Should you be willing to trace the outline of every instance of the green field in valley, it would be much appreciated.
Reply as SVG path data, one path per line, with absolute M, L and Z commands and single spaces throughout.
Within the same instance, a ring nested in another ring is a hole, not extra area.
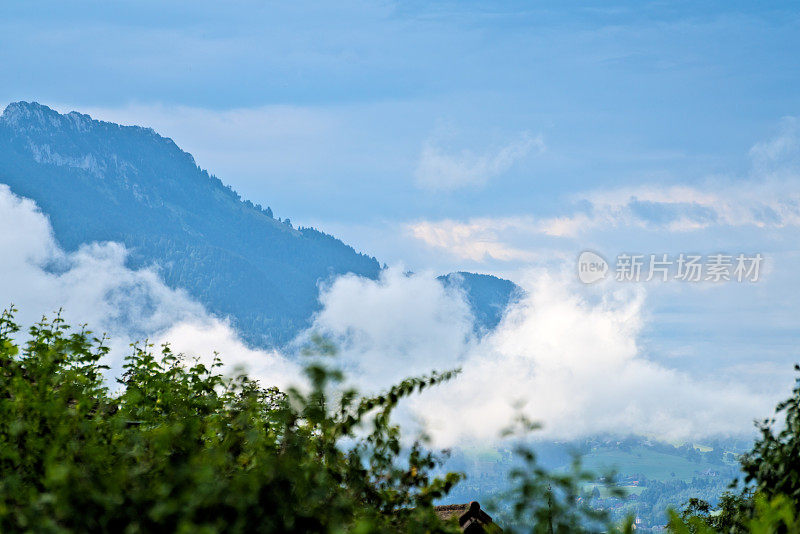
M 704 462 L 697 462 L 678 455 L 655 451 L 643 446 L 636 446 L 627 451 L 614 448 L 599 448 L 582 456 L 583 467 L 599 473 L 615 470 L 621 474 L 641 474 L 649 479 L 666 481 L 678 479 L 689 481 L 703 471 L 709 469 L 717 471 L 725 467 Z

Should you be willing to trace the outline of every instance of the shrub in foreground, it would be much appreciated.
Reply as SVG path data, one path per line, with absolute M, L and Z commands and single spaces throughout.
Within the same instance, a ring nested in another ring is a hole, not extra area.
M 48 532 L 451 532 L 454 526 L 440 522 L 433 511 L 433 500 L 443 497 L 459 478 L 457 474 L 431 475 L 439 460 L 417 444 L 401 455 L 400 430 L 390 423 L 391 412 L 402 398 L 451 378 L 452 372 L 405 380 L 382 395 L 364 398 L 349 390 L 328 394 L 339 377 L 319 361 L 306 368 L 311 385 L 309 391 L 266 389 L 244 376 L 226 378 L 219 373 L 219 361 L 209 366 L 180 358 L 166 346 L 156 356 L 148 345 L 134 346 L 116 394 L 104 383 L 102 359 L 109 349 L 87 330 L 71 332 L 60 317 L 33 326 L 23 347 L 13 341 L 20 327 L 14 322 L 13 309 L 0 315 L 0 532 Z

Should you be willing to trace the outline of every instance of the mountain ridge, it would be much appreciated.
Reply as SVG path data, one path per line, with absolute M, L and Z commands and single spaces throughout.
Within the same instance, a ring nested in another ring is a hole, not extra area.
M 14 102 L 6 107 L 0 119 L 0 182 L 8 184 L 15 194 L 33 199 L 49 217 L 57 240 L 68 251 L 90 241 L 118 241 L 130 249 L 129 262 L 132 268 L 156 265 L 168 286 L 183 288 L 215 314 L 229 317 L 248 343 L 260 346 L 276 346 L 286 343 L 307 325 L 318 307 L 319 284 L 348 272 L 376 280 L 382 271 L 378 261 L 330 235 L 313 228 L 294 228 L 288 220 L 275 219 L 271 210 L 246 200 L 215 176 L 197 165 L 193 156 L 150 128 L 100 121 L 74 111 L 64 114 L 36 102 Z M 462 276 L 459 282 L 469 294 L 474 283 L 489 283 L 483 279 L 467 280 Z M 484 316 L 496 325 L 496 312 Z M 484 303 L 472 299 L 469 305 L 480 308 Z M 484 294 L 498 296 L 494 289 Z

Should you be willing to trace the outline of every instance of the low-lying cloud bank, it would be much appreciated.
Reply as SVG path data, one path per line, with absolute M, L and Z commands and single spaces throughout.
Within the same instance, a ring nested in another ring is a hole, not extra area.
M 519 410 L 544 425 L 542 436 L 561 439 L 598 433 L 639 434 L 670 440 L 749 432 L 753 418 L 770 412 L 773 400 L 754 394 L 742 385 L 696 380 L 686 374 L 655 364 L 643 355 L 637 341 L 643 326 L 644 291 L 599 295 L 593 301 L 577 295 L 568 278 L 541 271 L 532 273 L 522 282 L 527 291 L 526 298 L 512 307 L 496 330 L 481 339 L 473 338 L 461 295 L 445 291 L 425 275 L 407 276 L 391 271 L 378 281 L 350 278 L 339 279 L 323 295 L 324 308 L 314 326 L 340 342 L 343 360 L 364 387 L 384 386 L 408 374 L 462 367 L 460 377 L 411 400 L 410 411 L 439 445 L 448 446 L 467 440 L 494 441 Z
M 204 362 L 212 362 L 215 350 L 223 355 L 227 370 L 231 372 L 237 367 L 247 368 L 258 378 L 268 383 L 283 386 L 296 381 L 299 375 L 297 366 L 278 353 L 248 348 L 226 321 L 211 316 L 184 292 L 166 287 L 155 268 L 135 270 L 125 267 L 126 250 L 118 243 L 88 243 L 75 252 L 67 253 L 58 246 L 47 218 L 32 201 L 15 196 L 6 185 L 0 185 L 0 309 L 13 303 L 19 310 L 17 321 L 27 326 L 63 307 L 62 315 L 70 325 L 88 324 L 93 332 L 110 334 L 112 373 L 120 371 L 123 358 L 130 353 L 129 343 L 148 339 L 156 345 L 169 341 L 174 351 L 198 357 Z
M 522 282 L 528 296 L 512 307 L 496 330 L 480 339 L 473 336 L 471 312 L 460 291 L 444 288 L 431 273 L 409 274 L 391 268 L 377 281 L 344 275 L 322 290 L 322 308 L 310 330 L 327 334 L 340 346 L 340 361 L 353 381 L 365 390 L 378 390 L 406 376 L 459 367 L 464 371 L 458 378 L 409 401 L 407 414 L 423 425 L 439 446 L 453 445 L 468 440 L 494 440 L 513 417 L 517 404 L 532 418 L 544 424 L 543 436 L 562 438 L 603 432 L 643 434 L 668 439 L 748 432 L 752 418 L 768 414 L 773 401 L 749 392 L 744 386 L 700 381 L 647 360 L 637 343 L 643 325 L 643 291 L 596 295 L 593 299 L 580 297 L 566 277 L 543 271 L 531 272 Z M 70 324 L 88 323 L 94 330 L 112 335 L 112 365 L 117 371 L 131 341 L 148 337 L 157 344 L 169 340 L 174 350 L 209 361 L 217 350 L 229 371 L 242 366 L 265 384 L 284 386 L 301 380 L 296 358 L 245 346 L 228 323 L 209 314 L 182 291 L 166 288 L 155 269 L 129 270 L 125 265 L 125 249 L 116 243 L 89 244 L 70 254 L 59 249 L 47 219 L 31 201 L 14 196 L 5 186 L 0 186 L 0 300 L 20 308 L 20 321 L 25 325 L 62 306 Z

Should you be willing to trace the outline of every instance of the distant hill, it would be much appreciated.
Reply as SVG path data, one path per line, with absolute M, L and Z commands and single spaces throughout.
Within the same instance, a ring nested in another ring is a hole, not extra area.
M 476 319 L 476 329 L 479 334 L 495 328 L 499 323 L 508 306 L 523 296 L 523 290 L 513 282 L 490 275 L 465 272 L 454 272 L 437 278 L 447 286 L 455 286 L 461 288 L 464 292 L 468 303 Z
M 65 249 L 74 250 L 87 241 L 118 241 L 131 251 L 129 262 L 132 267 L 158 264 L 168 286 L 183 288 L 216 315 L 229 316 L 248 342 L 262 346 L 277 346 L 289 341 L 307 325 L 318 305 L 318 283 L 345 272 L 376 279 L 382 270 L 376 259 L 360 253 L 336 238 L 312 228 L 294 228 L 290 222 L 274 218 L 271 210 L 244 200 L 227 185 L 197 166 L 192 156 L 151 129 L 103 122 L 76 112 L 61 114 L 39 103 L 11 103 L 0 118 L 0 183 L 8 184 L 15 194 L 33 199 L 50 218 L 56 237 Z M 486 324 L 496 324 L 498 307 L 506 301 L 501 284 L 458 274 L 467 294 L 477 289 L 470 301 Z M 444 278 L 444 283 L 455 283 L 456 279 Z
M 303 327 L 317 304 L 317 281 L 349 272 L 376 279 L 381 268 L 376 260 L 360 253 L 331 236 L 310 228 L 297 229 L 272 217 L 271 211 L 246 201 L 215 177 L 198 167 L 191 155 L 181 150 L 174 142 L 149 129 L 102 122 L 75 112 L 63 115 L 41 104 L 20 102 L 9 105 L 0 119 L 0 182 L 7 183 L 16 194 L 34 199 L 50 218 L 58 241 L 69 251 L 86 242 L 111 240 L 123 243 L 133 251 L 130 260 L 134 267 L 158 263 L 168 286 L 184 288 L 214 313 L 231 316 L 249 341 L 262 345 L 281 344 Z

